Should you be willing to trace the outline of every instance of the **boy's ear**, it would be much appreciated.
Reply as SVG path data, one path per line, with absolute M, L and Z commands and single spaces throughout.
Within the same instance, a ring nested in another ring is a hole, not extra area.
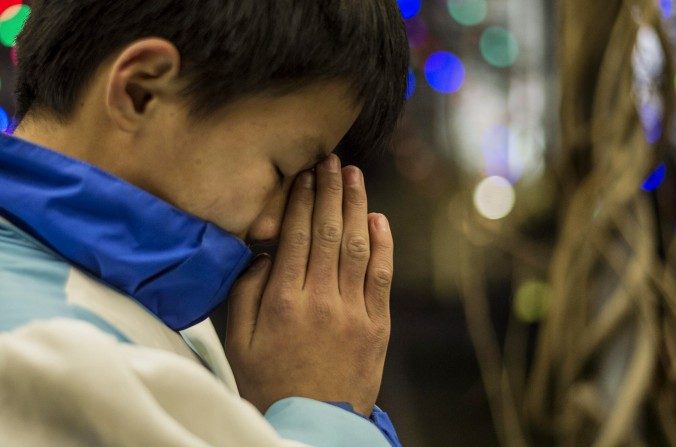
M 112 65 L 106 89 L 106 107 L 109 115 L 112 119 L 121 129 L 131 132 L 135 131 L 150 117 L 155 113 L 162 102 L 178 92 L 178 78 L 181 60 L 179 52 L 171 42 L 160 38 L 147 38 L 134 42 L 125 48 L 117 57 Z

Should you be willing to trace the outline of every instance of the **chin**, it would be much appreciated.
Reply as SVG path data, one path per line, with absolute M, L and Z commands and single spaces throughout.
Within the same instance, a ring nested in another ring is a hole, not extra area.
M 249 243 L 246 241 L 247 237 L 247 231 L 237 230 L 233 230 L 229 229 L 225 226 L 214 220 L 208 220 L 208 223 L 209 222 L 217 227 L 221 230 L 243 241 Z
M 247 237 L 243 238 L 248 246 L 252 246 L 253 245 L 257 246 L 266 247 L 273 246 L 277 244 L 279 235 L 278 232 L 273 233 L 271 232 L 256 234 L 258 233 L 249 233 Z

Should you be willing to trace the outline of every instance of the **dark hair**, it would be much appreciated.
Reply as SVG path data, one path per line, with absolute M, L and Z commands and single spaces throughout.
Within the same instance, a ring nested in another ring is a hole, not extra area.
M 21 120 L 30 110 L 43 112 L 63 122 L 72 115 L 76 101 L 100 64 L 118 50 L 140 38 L 152 36 L 165 38 L 176 46 L 182 57 L 181 75 L 186 82 L 184 93 L 194 117 L 206 117 L 238 96 L 268 90 L 292 91 L 316 80 L 345 78 L 350 81 L 356 96 L 364 105 L 361 115 L 341 143 L 353 153 L 368 154 L 372 149 L 382 148 L 389 138 L 403 108 L 409 55 L 404 27 L 395 0 L 116 0 L 34 0 L 31 15 L 18 39 L 17 120 Z

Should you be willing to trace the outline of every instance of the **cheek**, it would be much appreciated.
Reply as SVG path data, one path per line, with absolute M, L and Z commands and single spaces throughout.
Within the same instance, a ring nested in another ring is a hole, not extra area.
M 274 193 L 274 189 L 271 188 L 269 182 L 259 176 L 246 176 L 238 175 L 222 181 L 218 187 L 209 187 L 210 200 L 202 202 L 211 204 L 205 206 L 203 213 L 209 221 L 223 229 L 239 236 L 246 234 L 252 225 L 264 212 Z
M 196 215 L 215 224 L 224 230 L 239 236 L 247 233 L 251 225 L 262 212 L 277 187 L 274 172 L 270 172 L 268 160 L 252 149 L 244 148 L 246 141 L 233 145 L 226 144 L 219 140 L 215 142 L 209 137 L 196 136 L 190 147 L 201 149 L 189 151 L 190 159 L 182 165 L 181 181 L 184 209 L 190 210 Z

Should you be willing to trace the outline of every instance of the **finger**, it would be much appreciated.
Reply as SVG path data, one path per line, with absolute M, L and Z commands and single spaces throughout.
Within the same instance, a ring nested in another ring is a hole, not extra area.
M 390 228 L 386 217 L 381 214 L 370 214 L 369 221 L 371 255 L 367 270 L 364 294 L 367 312 L 373 321 L 381 321 L 389 320 L 389 304 L 391 287 L 393 275 L 393 240 Z
M 274 267 L 271 276 L 271 281 L 284 288 L 292 288 L 300 291 L 304 285 L 310 249 L 311 239 L 312 216 L 315 195 L 314 188 L 315 176 L 310 170 L 299 175 L 291 192 L 280 234 L 280 239 Z
M 257 256 L 250 266 L 235 284 L 231 290 L 228 300 L 228 311 L 226 337 L 226 345 L 233 347 L 244 347 L 250 344 L 254 334 L 262 297 L 269 275 L 272 262 L 268 255 L 264 254 Z
M 343 169 L 344 188 L 343 205 L 343 236 L 340 254 L 339 275 L 339 284 L 341 295 L 345 300 L 362 300 L 364 289 L 364 282 L 370 254 L 368 222 L 367 197 L 362 173 L 357 167 L 349 166 Z
M 342 198 L 343 194 L 342 177 L 339 158 L 332 153 L 328 158 L 317 167 L 317 190 L 312 222 L 312 242 L 308 270 L 307 282 L 314 281 L 313 286 L 338 286 L 338 279 L 337 275 L 343 226 L 342 213 Z

